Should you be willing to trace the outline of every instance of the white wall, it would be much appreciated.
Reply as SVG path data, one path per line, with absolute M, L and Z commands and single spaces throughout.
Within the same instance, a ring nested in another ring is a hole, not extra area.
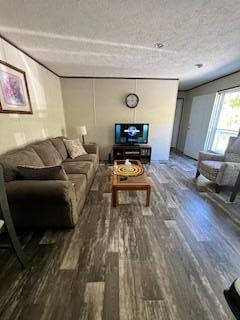
M 214 81 L 196 88 L 189 91 L 185 92 L 186 95 L 184 101 L 183 116 L 180 137 L 181 142 L 181 146 L 180 150 L 183 152 L 186 139 L 187 131 L 188 124 L 190 116 L 192 103 L 194 97 L 203 95 L 207 95 L 211 94 L 215 95 L 218 91 L 237 86 L 240 86 L 240 72 L 238 72 L 233 74 Z M 206 135 L 207 135 L 207 132 L 202 133 Z M 213 109 L 213 104 L 212 107 Z
M 169 155 L 174 115 L 176 103 L 178 84 L 178 80 L 148 80 L 114 79 L 61 79 L 62 92 L 63 98 L 67 131 L 68 135 L 73 136 L 78 136 L 77 127 L 81 125 L 86 125 L 88 132 L 87 141 L 96 141 L 100 146 L 100 154 L 101 158 L 106 160 L 114 142 L 114 124 L 117 122 L 129 122 L 150 123 L 149 142 L 153 149 L 152 160 L 167 160 Z M 131 92 L 136 92 L 140 100 L 136 109 L 130 109 L 125 106 L 125 96 Z
M 20 146 L 33 141 L 43 139 L 50 136 L 56 136 L 64 134 L 65 124 L 62 99 L 60 82 L 59 78 L 14 47 L 12 46 L 2 39 L 0 39 L 0 59 L 25 71 L 27 79 L 32 106 L 33 114 L 24 114 L 26 115 L 0 113 L 0 154 L 18 146 Z

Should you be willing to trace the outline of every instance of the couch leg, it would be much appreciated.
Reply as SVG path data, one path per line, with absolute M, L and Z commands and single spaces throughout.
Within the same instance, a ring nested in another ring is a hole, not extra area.
M 221 189 L 221 186 L 220 186 L 216 184 L 216 190 L 215 188 L 216 192 L 216 193 L 220 193 Z
M 200 173 L 198 169 L 196 173 L 196 177 L 197 179 L 200 175 Z

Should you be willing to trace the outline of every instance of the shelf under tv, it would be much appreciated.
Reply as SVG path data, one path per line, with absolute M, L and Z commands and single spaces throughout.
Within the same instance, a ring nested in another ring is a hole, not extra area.
M 150 163 L 151 161 L 151 146 L 145 144 L 141 145 L 130 145 L 118 144 L 114 144 L 113 147 L 113 160 L 117 160 L 134 159 L 139 160 L 143 163 Z

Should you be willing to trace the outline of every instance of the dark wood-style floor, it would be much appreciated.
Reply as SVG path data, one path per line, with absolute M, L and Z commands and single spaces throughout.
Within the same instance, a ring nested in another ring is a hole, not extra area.
M 182 320 L 233 319 L 223 296 L 223 291 L 236 277 L 240 276 L 240 230 L 236 220 L 240 214 L 239 203 L 229 204 L 221 201 L 205 187 L 203 181 L 196 183 L 193 178 L 195 173 L 195 161 L 174 155 L 168 164 L 155 163 L 147 167 L 153 188 L 150 208 L 144 208 L 145 194 L 140 192 L 124 193 L 120 195 L 120 205 L 116 208 L 111 208 L 111 168 L 106 165 L 101 165 L 98 172 L 79 222 L 74 230 L 49 230 L 23 233 L 21 237 L 27 254 L 32 257 L 32 271 L 22 271 L 18 263 L 10 251 L 0 250 L 0 319 L 32 319 L 56 319 L 73 320 L 77 319 L 140 320 Z

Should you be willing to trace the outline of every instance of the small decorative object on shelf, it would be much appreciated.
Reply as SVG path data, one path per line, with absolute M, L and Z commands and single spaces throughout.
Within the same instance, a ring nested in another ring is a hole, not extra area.
M 85 137 L 87 134 L 87 130 L 85 124 L 84 126 L 80 126 L 79 129 L 80 133 L 82 136 L 82 143 L 85 144 Z

